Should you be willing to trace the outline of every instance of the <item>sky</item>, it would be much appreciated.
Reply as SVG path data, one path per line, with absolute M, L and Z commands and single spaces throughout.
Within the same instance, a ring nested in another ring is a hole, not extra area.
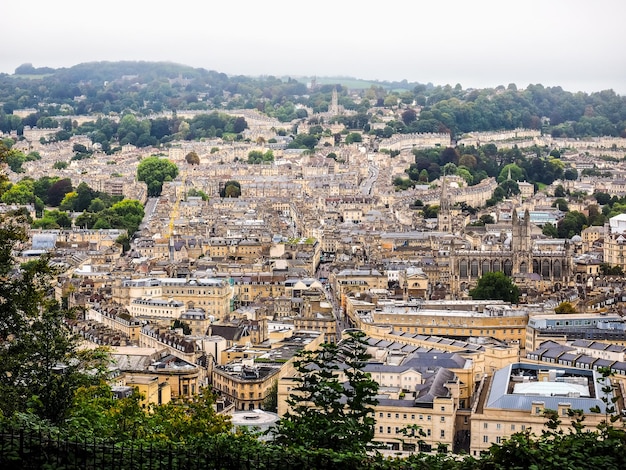
M 56 0 L 31 0 L 25 2 L 7 2 L 1 8 L 3 23 L 0 33 L 0 73 L 12 74 L 19 65 L 29 63 L 36 67 L 70 67 L 84 62 L 128 60 L 173 62 L 232 75 L 311 77 L 345 76 L 369 80 L 402 81 L 479 88 L 493 87 L 515 83 L 519 89 L 531 84 L 562 87 L 565 91 L 589 93 L 609 89 L 626 96 L 626 0 L 483 0 L 393 1 L 319 0 L 307 2 L 283 0 L 186 1 L 181 3 L 161 0 Z

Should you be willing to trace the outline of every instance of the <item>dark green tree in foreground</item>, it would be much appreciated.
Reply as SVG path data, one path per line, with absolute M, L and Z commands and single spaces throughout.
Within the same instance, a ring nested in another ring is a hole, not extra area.
M 49 422 L 61 422 L 72 402 L 74 392 L 78 387 L 99 380 L 99 372 L 104 372 L 105 356 L 102 350 L 80 351 L 77 338 L 67 326 L 66 319 L 72 316 L 72 311 L 64 310 L 54 296 L 51 288 L 55 273 L 45 256 L 21 265 L 17 264 L 13 257 L 14 250 L 25 240 L 25 233 L 19 221 L 5 218 L 0 221 L 0 314 L 0 416 L 9 419 L 19 413 L 29 413 Z
M 137 180 L 146 182 L 148 189 L 148 196 L 158 196 L 161 194 L 162 188 L 164 182 L 174 180 L 178 174 L 178 168 L 174 163 L 169 160 L 160 158 L 156 156 L 152 156 L 142 160 L 139 164 L 137 170 Z
M 275 429 L 275 442 L 285 446 L 301 446 L 318 449 L 327 449 L 339 452 L 364 453 L 371 449 L 375 423 L 374 410 L 378 385 L 363 369 L 369 357 L 366 351 L 365 334 L 361 331 L 348 333 L 343 341 L 338 344 L 322 344 L 317 351 L 301 351 L 294 365 L 299 374 L 294 380 L 296 385 L 292 390 L 287 401 L 290 408 L 280 421 Z
M 475 288 L 469 291 L 471 298 L 477 300 L 501 300 L 512 303 L 517 303 L 520 295 L 519 289 L 512 281 L 512 280 L 503 273 L 499 272 L 488 272 L 479 279 Z

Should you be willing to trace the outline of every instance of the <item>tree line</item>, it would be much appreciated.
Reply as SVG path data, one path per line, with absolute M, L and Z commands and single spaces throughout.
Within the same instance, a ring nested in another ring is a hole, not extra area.
M 349 128 L 385 137 L 398 133 L 431 132 L 449 132 L 455 139 L 471 131 L 490 131 L 520 128 L 539 129 L 556 137 L 626 136 L 626 99 L 611 90 L 589 93 L 564 91 L 561 87 L 545 87 L 540 84 L 531 84 L 525 89 L 518 89 L 515 84 L 483 89 L 463 89 L 459 83 L 455 86 L 399 82 L 394 83 L 374 82 L 362 89 L 351 89 L 340 82 L 311 87 L 293 78 L 229 76 L 222 73 L 168 63 L 126 62 L 100 62 L 75 66 L 25 78 L 19 75 L 0 75 L 0 131 L 17 130 L 19 134 L 25 125 L 36 125 L 39 120 L 64 114 L 88 115 L 93 114 L 108 114 L 147 116 L 167 110 L 188 109 L 210 112 L 222 109 L 255 109 L 284 123 L 310 118 L 308 109 L 315 113 L 328 112 L 334 89 L 338 94 L 339 105 L 356 114 L 336 117 Z M 394 108 L 400 110 L 400 117 L 389 122 L 381 129 L 371 130 L 370 122 L 383 122 L 382 108 Z M 36 113 L 23 119 L 11 114 L 14 109 L 35 108 Z

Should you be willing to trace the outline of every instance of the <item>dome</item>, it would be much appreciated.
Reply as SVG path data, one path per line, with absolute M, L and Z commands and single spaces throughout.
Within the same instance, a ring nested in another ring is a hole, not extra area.
M 571 239 L 571 241 L 575 243 L 579 243 L 582 242 L 582 239 L 580 235 L 574 235 Z

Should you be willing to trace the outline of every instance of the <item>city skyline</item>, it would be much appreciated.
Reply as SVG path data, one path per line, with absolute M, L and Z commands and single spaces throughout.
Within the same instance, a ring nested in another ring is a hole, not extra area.
M 12 73 L 20 64 L 29 63 L 36 67 L 69 67 L 85 62 L 131 60 L 173 62 L 232 75 L 316 76 L 320 77 L 341 76 L 370 80 L 415 82 L 478 88 L 488 88 L 515 83 L 520 89 L 532 84 L 561 86 L 565 91 L 590 93 L 610 89 L 621 95 L 626 94 L 626 59 L 621 50 L 622 41 L 619 22 L 626 12 L 626 4 L 613 0 L 603 0 L 592 4 L 582 1 L 527 2 L 507 8 L 492 0 L 468 1 L 453 0 L 439 5 L 408 4 L 394 9 L 380 10 L 351 2 L 336 4 L 323 0 L 294 11 L 293 5 L 283 0 L 264 2 L 241 1 L 235 9 L 226 4 L 199 4 L 188 10 L 174 8 L 163 2 L 152 2 L 149 9 L 144 5 L 113 0 L 95 12 L 81 10 L 79 3 L 66 0 L 55 4 L 34 0 L 28 4 L 28 15 L 17 3 L 5 6 L 7 21 L 0 35 L 5 48 L 0 59 L 0 73 Z

